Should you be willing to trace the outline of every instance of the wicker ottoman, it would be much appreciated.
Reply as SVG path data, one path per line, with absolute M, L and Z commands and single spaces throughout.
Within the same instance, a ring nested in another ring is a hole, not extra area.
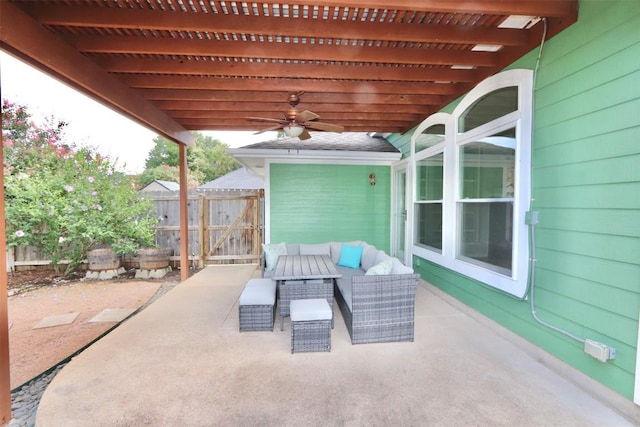
M 270 279 L 256 278 L 249 280 L 239 298 L 239 331 L 264 331 L 268 330 L 273 331 L 275 314 L 276 282 Z
M 312 299 L 292 300 L 290 304 L 291 330 L 291 352 L 310 352 L 331 351 L 331 325 L 333 313 L 326 299 L 321 298 L 319 299 Z

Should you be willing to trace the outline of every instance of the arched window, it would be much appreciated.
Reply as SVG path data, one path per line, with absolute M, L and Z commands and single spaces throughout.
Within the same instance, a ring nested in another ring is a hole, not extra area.
M 532 96 L 532 72 L 528 70 L 509 70 L 485 80 L 464 97 L 451 115 L 439 113 L 429 118 L 418 127 L 412 139 L 414 150 L 413 154 L 415 198 L 413 215 L 415 227 L 413 253 L 514 295 L 523 296 L 526 291 L 528 270 L 528 238 L 525 217 L 530 198 L 530 163 Z
M 416 245 L 441 256 L 443 248 L 443 235 L 444 179 L 444 164 L 445 156 L 444 151 L 446 144 L 446 123 L 449 118 L 448 114 L 440 113 L 432 116 L 421 124 L 414 134 L 412 141 L 414 157 L 415 194 L 414 211 L 414 234 L 413 238 Z

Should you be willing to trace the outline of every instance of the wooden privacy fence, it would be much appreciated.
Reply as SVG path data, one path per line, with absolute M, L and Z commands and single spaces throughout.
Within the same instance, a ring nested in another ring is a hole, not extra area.
M 189 259 L 193 266 L 202 267 L 208 264 L 258 263 L 261 258 L 261 245 L 263 237 L 263 190 L 191 190 L 188 196 L 188 219 Z M 156 230 L 156 243 L 161 247 L 171 248 L 173 252 L 171 259 L 174 266 L 179 265 L 180 253 L 180 215 L 179 192 L 146 192 L 141 195 L 151 200 L 154 204 L 161 220 Z M 17 247 L 7 251 L 8 270 L 23 269 L 49 265 L 50 261 L 43 256 L 33 247 Z M 124 258 L 124 264 L 135 265 L 135 260 Z

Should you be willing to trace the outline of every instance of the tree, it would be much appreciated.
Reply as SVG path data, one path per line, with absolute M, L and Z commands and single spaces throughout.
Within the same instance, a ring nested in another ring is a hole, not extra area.
M 238 162 L 226 153 L 227 145 L 211 137 L 195 131 L 195 146 L 187 148 L 187 160 L 189 187 L 197 186 L 201 183 L 208 182 L 226 174 L 236 169 L 240 166 Z M 156 179 L 178 181 L 179 177 L 178 160 L 178 145 L 160 136 L 154 139 L 155 144 L 145 162 L 145 170 L 140 176 L 140 185 L 144 186 Z
M 190 169 L 199 172 L 201 177 L 201 183 L 208 182 L 227 174 L 239 168 L 239 164 L 233 157 L 229 156 L 226 152 L 228 145 L 217 140 L 197 132 L 195 145 L 191 150 L 191 154 L 188 158 L 190 162 Z
M 150 152 L 145 162 L 145 169 L 153 169 L 164 165 L 169 166 L 178 167 L 179 161 L 179 154 L 178 145 L 161 136 L 158 136 L 153 140 L 155 145 Z
M 155 226 L 158 222 L 157 214 L 151 202 L 138 197 L 132 181 L 124 174 L 116 169 L 115 164 L 101 155 L 93 148 L 77 148 L 72 144 L 63 142 L 64 123 L 53 124 L 53 119 L 42 128 L 33 123 L 26 108 L 3 99 L 2 108 L 6 213 L 6 238 L 8 246 L 27 245 L 35 246 L 51 259 L 56 268 L 60 260 L 69 260 L 65 274 L 74 271 L 84 259 L 86 252 L 94 246 L 104 244 L 112 246 L 117 253 L 133 252 L 138 246 L 154 245 Z

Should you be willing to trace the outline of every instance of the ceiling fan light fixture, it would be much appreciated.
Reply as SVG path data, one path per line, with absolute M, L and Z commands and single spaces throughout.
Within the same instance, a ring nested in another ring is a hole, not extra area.
M 290 137 L 299 137 L 303 132 L 305 128 L 304 127 L 297 124 L 289 124 L 285 126 L 284 125 L 283 130 L 286 135 Z

